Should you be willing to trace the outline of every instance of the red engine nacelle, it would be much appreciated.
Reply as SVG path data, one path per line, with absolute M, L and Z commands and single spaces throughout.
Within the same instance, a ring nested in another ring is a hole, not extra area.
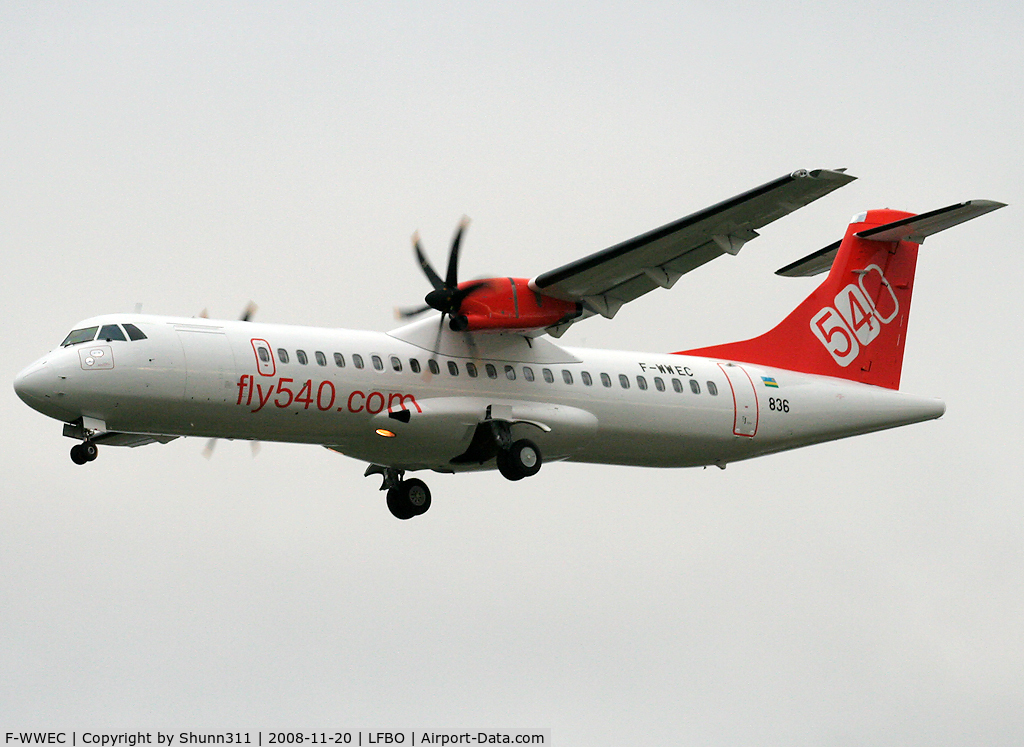
M 453 328 L 472 330 L 522 330 L 543 328 L 579 317 L 583 311 L 580 303 L 561 300 L 541 294 L 529 288 L 527 278 L 492 278 L 485 281 L 487 285 L 471 293 L 462 302 L 459 315 L 452 320 Z M 467 281 L 458 285 L 462 287 L 477 284 L 483 281 Z

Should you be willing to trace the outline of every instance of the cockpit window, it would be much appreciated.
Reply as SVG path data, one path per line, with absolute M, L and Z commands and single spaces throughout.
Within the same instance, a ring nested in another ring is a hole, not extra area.
M 111 341 L 115 340 L 122 341 L 126 341 L 126 337 L 118 325 L 111 324 L 109 325 L 104 325 L 101 329 L 99 335 L 99 340 Z
M 146 335 L 136 326 L 127 322 L 123 326 L 128 335 L 129 339 L 133 341 L 147 339 Z
M 98 325 L 93 327 L 85 328 L 72 331 L 65 339 L 60 346 L 64 347 L 79 344 L 86 342 L 92 341 L 95 337 L 98 330 Z

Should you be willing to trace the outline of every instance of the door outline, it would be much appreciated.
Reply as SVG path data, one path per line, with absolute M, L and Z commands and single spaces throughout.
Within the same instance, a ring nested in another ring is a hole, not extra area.
M 262 376 L 274 376 L 276 373 L 276 364 L 273 351 L 268 342 L 259 338 L 252 338 L 251 343 L 256 361 L 258 373 Z M 266 362 L 261 361 L 259 354 L 259 349 L 265 349 L 269 356 L 269 360 Z
M 759 402 L 753 380 L 748 371 L 741 365 L 732 363 L 718 363 L 726 377 L 731 391 L 734 407 L 734 415 L 733 434 L 737 436 L 752 438 L 756 435 L 759 423 Z

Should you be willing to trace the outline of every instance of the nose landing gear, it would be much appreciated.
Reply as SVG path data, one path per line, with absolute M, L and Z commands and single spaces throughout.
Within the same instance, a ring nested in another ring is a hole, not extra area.
M 78 465 L 83 465 L 88 462 L 94 461 L 98 455 L 98 447 L 90 441 L 85 441 L 80 444 L 73 446 L 70 451 L 70 456 L 73 462 Z

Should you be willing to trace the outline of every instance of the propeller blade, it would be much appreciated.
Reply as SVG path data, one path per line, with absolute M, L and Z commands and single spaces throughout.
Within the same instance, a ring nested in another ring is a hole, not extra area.
M 472 332 L 466 332 L 464 338 L 470 351 L 472 359 L 479 365 L 480 359 L 479 350 L 474 338 Z
M 469 223 L 469 219 L 464 215 L 452 240 L 446 277 L 446 286 L 453 288 L 458 285 L 458 270 L 459 252 L 462 236 Z
M 405 319 L 417 316 L 432 309 L 431 305 L 425 305 L 421 307 L 412 309 L 404 309 L 397 306 L 394 310 L 396 319 Z
M 421 267 L 434 289 L 439 290 L 445 288 L 445 283 L 436 272 L 430 264 L 423 251 L 420 244 L 418 231 L 413 237 L 413 243 L 416 256 Z
M 217 438 L 210 438 L 206 443 L 202 451 L 202 456 L 208 460 L 212 458 L 216 444 L 218 440 Z
M 461 305 L 462 301 L 470 295 L 485 287 L 489 287 L 490 283 L 486 281 L 479 281 L 458 289 L 453 293 L 451 307 L 457 310 Z
M 444 321 L 444 314 L 442 314 L 439 321 L 438 330 L 432 350 L 431 359 L 436 360 L 438 354 L 443 333 Z
M 250 300 L 240 316 L 240 321 L 246 322 L 250 321 L 253 316 L 258 309 L 258 307 L 255 303 Z
M 424 367 L 422 376 L 423 380 L 429 382 L 432 378 L 434 374 L 430 364 L 436 365 L 437 358 L 443 333 L 445 315 L 442 313 L 440 317 L 437 333 L 430 357 L 426 366 Z

